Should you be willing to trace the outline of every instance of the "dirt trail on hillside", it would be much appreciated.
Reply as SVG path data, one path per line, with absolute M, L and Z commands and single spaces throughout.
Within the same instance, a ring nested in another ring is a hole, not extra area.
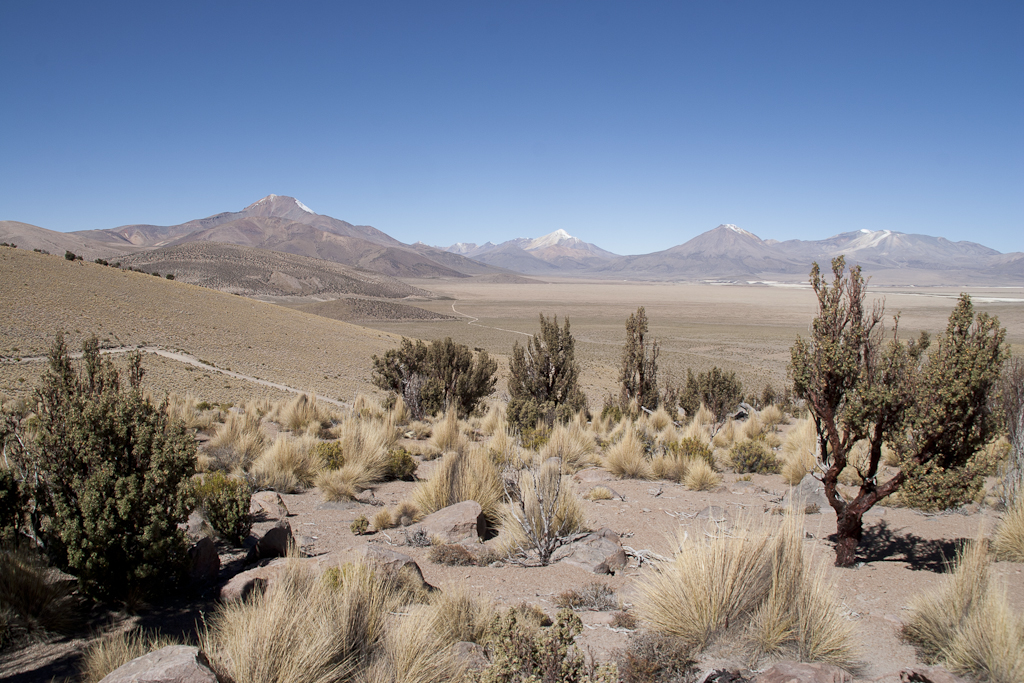
M 121 354 L 136 351 L 152 354 L 199 368 L 258 385 L 296 394 L 311 394 L 308 391 L 282 384 L 258 378 L 215 366 L 187 353 L 176 351 L 170 351 L 157 346 L 147 346 L 143 347 L 121 347 L 101 349 L 100 354 L 105 355 Z M 349 403 L 312 393 L 316 400 L 340 407 L 350 407 Z M 22 358 L 15 362 L 24 363 L 44 362 L 48 360 L 48 356 L 33 356 Z M 79 352 L 71 354 L 71 358 L 81 358 L 83 354 Z

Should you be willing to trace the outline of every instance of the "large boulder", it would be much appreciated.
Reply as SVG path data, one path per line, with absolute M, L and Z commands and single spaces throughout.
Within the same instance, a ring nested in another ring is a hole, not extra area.
M 423 531 L 427 538 L 439 537 L 446 543 L 457 543 L 464 540 L 476 540 L 485 537 L 487 524 L 480 505 L 476 501 L 468 500 L 444 508 L 424 517 L 421 521 L 407 528 L 407 535 L 412 534 L 419 530 Z
M 205 655 L 196 647 L 180 645 L 161 648 L 130 661 L 114 670 L 101 679 L 101 683 L 218 683 L 218 679 L 210 667 Z
M 816 505 L 819 512 L 823 512 L 831 508 L 824 491 L 824 484 L 808 472 L 802 479 L 798 485 L 794 487 L 783 497 L 782 506 L 804 512 L 813 511 Z
M 606 527 L 601 529 L 555 551 L 552 557 L 552 562 L 560 562 L 580 567 L 596 574 L 613 574 L 625 568 L 627 561 L 627 557 L 621 545 L 618 535 Z
M 253 494 L 250 501 L 250 513 L 256 518 L 260 520 L 279 520 L 284 519 L 290 514 L 280 495 L 274 491 L 261 491 Z
M 286 556 L 290 547 L 296 544 L 290 524 L 287 520 L 281 519 L 257 536 L 255 542 L 250 549 L 246 559 L 249 563 L 269 558 Z
M 189 578 L 196 582 L 202 582 L 211 581 L 217 578 L 221 565 L 220 558 L 215 544 L 211 538 L 205 536 L 190 546 L 188 551 L 189 563 Z
M 799 663 L 791 661 L 778 662 L 759 674 L 755 680 L 756 683 L 850 683 L 852 676 L 846 671 L 835 666 L 821 663 Z
M 367 544 L 357 550 L 357 558 L 396 576 L 430 590 L 435 588 L 426 582 L 419 566 L 412 557 L 396 551 L 373 544 Z
M 269 588 L 282 577 L 289 562 L 298 562 L 318 573 L 324 570 L 326 565 L 316 558 L 276 558 L 233 576 L 221 587 L 219 595 L 221 601 L 226 602 L 245 599 L 255 592 L 262 592 Z

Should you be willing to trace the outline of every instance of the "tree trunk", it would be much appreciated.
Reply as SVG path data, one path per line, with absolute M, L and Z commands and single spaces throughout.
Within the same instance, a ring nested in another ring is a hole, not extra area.
M 835 547 L 836 555 L 835 565 L 841 567 L 852 567 L 856 561 L 856 551 L 862 537 L 862 512 L 858 511 L 853 505 L 847 505 L 845 510 L 837 516 L 837 542 Z

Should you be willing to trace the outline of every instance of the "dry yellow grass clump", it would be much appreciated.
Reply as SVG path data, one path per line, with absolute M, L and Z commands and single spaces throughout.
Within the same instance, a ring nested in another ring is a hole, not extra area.
M 573 421 L 567 424 L 557 424 L 551 431 L 548 441 L 539 451 L 539 456 L 543 460 L 554 457 L 560 458 L 565 472 L 571 473 L 588 466 L 599 464 L 596 456 L 597 446 L 593 435 L 577 422 Z
M 716 472 L 707 461 L 701 458 L 689 458 L 684 461 L 683 469 L 685 470 L 685 474 L 682 480 L 686 487 L 695 491 L 707 491 L 716 488 L 720 485 L 722 480 L 720 475 Z
M 429 479 L 417 485 L 412 494 L 412 501 L 422 513 L 427 514 L 466 500 L 474 500 L 480 504 L 483 513 L 492 524 L 499 520 L 499 509 L 503 496 L 503 486 L 498 471 L 493 462 L 481 449 L 472 449 L 462 453 L 453 451 L 446 454 Z
M 308 437 L 296 438 L 282 434 L 253 462 L 250 472 L 257 486 L 285 493 L 293 493 L 313 485 L 317 475 L 323 467 L 323 461 L 312 446 L 315 440 Z
M 787 483 L 791 485 L 798 485 L 805 475 L 813 471 L 816 461 L 818 444 L 816 430 L 812 419 L 801 419 L 792 427 L 787 435 L 782 447 L 782 474 Z
M 751 663 L 783 657 L 831 663 L 845 668 L 855 665 L 857 655 L 853 639 L 853 625 L 843 618 L 840 604 L 827 586 L 825 566 L 814 562 L 803 546 L 803 516 L 791 514 L 774 536 L 767 528 L 742 525 L 728 534 L 692 541 L 683 537 L 673 563 L 638 582 L 637 614 L 652 630 L 677 640 L 682 648 L 697 653 L 713 646 L 746 653 Z
M 449 451 L 462 452 L 467 448 L 469 441 L 462 432 L 461 424 L 454 410 L 448 410 L 434 425 L 427 449 L 424 453 L 425 459 L 431 459 Z
M 204 454 L 203 469 L 239 472 L 247 470 L 263 450 L 266 444 L 266 437 L 262 427 L 260 415 L 256 412 L 248 410 L 241 412 L 232 410 L 228 412 L 224 422 L 217 426 L 213 437 L 208 443 Z
M 507 503 L 501 509 L 501 532 L 498 539 L 497 548 L 500 553 L 508 555 L 517 554 L 525 555 L 545 547 L 550 550 L 555 540 L 577 533 L 585 528 L 585 516 L 582 501 L 576 492 L 570 476 L 562 474 L 563 468 L 556 459 L 549 459 L 538 468 L 519 470 L 517 477 L 518 499 Z
M 936 591 L 919 596 L 912 601 L 910 616 L 903 628 L 903 636 L 917 647 L 923 659 L 930 663 L 939 663 L 955 673 L 995 683 L 1018 683 L 1024 679 L 1024 619 L 1010 611 L 1004 589 L 995 584 L 991 575 L 987 545 L 983 542 L 972 542 L 958 553 L 954 570 Z
M 1018 498 L 1014 505 L 1004 513 L 1003 518 L 996 531 L 993 544 L 997 558 L 1006 561 L 1024 563 L 1024 496 Z
M 438 619 L 439 611 L 414 609 L 406 617 L 394 616 L 406 599 L 391 577 L 362 565 L 346 565 L 321 577 L 294 558 L 281 577 L 264 592 L 246 601 L 226 603 L 209 619 L 207 627 L 200 635 L 200 644 L 217 672 L 231 680 L 264 683 L 287 681 L 294 683 L 324 683 L 337 680 L 400 681 L 431 683 L 459 679 L 463 670 L 451 656 Z
M 632 422 L 626 420 L 619 440 L 608 447 L 604 452 L 603 463 L 604 468 L 619 478 L 644 479 L 654 479 L 654 472 L 646 456 L 645 445 Z
M 304 432 L 311 428 L 317 433 L 331 424 L 333 413 L 318 404 L 315 395 L 301 394 L 289 401 L 276 403 L 271 410 L 268 417 L 294 433 Z
M 533 453 L 522 448 L 519 444 L 519 439 L 516 433 L 506 426 L 494 434 L 486 443 L 487 452 L 498 468 L 503 469 L 507 468 L 520 469 L 526 466 L 528 460 L 532 459 Z

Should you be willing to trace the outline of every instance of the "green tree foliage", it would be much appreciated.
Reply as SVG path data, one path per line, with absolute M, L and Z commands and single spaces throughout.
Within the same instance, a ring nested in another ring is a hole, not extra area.
M 197 507 L 201 508 L 210 524 L 220 537 L 236 545 L 241 545 L 250 532 L 252 525 L 252 517 L 250 511 L 252 489 L 249 483 L 243 479 L 229 477 L 220 472 L 213 472 L 193 481 L 191 492 Z
M 473 353 L 467 346 L 453 342 L 450 337 L 427 344 L 419 340 L 403 339 L 399 348 L 387 351 L 383 357 L 373 356 L 373 383 L 378 387 L 401 395 L 415 418 L 419 419 L 454 407 L 460 416 L 467 416 L 482 399 L 492 392 L 496 381 L 497 363 L 490 359 L 486 351 L 480 350 L 474 361 Z
M 657 360 L 660 350 L 657 341 L 648 339 L 648 321 L 644 307 L 640 306 L 634 314 L 630 314 L 626 322 L 626 338 L 620 370 L 620 404 L 625 411 L 632 400 L 636 399 L 640 406 L 653 410 L 657 408 L 659 403 L 659 394 L 657 386 Z
M 54 564 L 77 576 L 83 592 L 103 598 L 122 598 L 132 594 L 151 594 L 170 586 L 186 559 L 185 539 L 178 526 L 189 513 L 188 478 L 195 472 L 195 441 L 180 421 L 170 420 L 164 408 L 155 406 L 143 395 L 141 359 L 137 352 L 130 357 L 127 387 L 112 362 L 101 358 L 95 336 L 83 343 L 83 372 L 76 372 L 60 334 L 49 352 L 49 368 L 35 394 L 38 421 L 35 441 L 14 454 L 20 480 L 32 499 L 31 534 L 42 544 Z
M 727 372 L 716 366 L 710 370 L 696 375 L 689 368 L 687 372 L 687 383 L 680 395 L 679 402 L 688 415 L 693 415 L 703 403 L 714 415 L 716 420 L 721 422 L 730 411 L 734 409 L 742 399 L 742 385 L 733 372 Z
M 995 319 L 983 313 L 975 314 L 969 295 L 962 295 L 951 313 L 946 331 L 933 345 L 926 333 L 911 343 L 900 342 L 895 328 L 890 340 L 883 340 L 882 307 L 877 303 L 869 313 L 864 306 L 864 280 L 858 267 L 845 276 L 845 261 L 841 256 L 832 262 L 833 280 L 829 286 L 815 263 L 809 276 L 818 301 L 818 314 L 813 322 L 810 340 L 798 338 L 791 350 L 791 372 L 797 397 L 805 399 L 815 421 L 825 473 L 823 479 L 826 495 L 837 516 L 836 565 L 852 566 L 862 533 L 862 515 L 878 501 L 908 483 L 908 494 L 920 497 L 923 489 L 942 489 L 931 501 L 944 507 L 958 505 L 971 497 L 982 481 L 974 470 L 973 456 L 990 440 L 997 425 L 990 405 L 1006 353 L 1004 348 L 1005 332 Z M 867 459 L 857 467 L 862 481 L 857 497 L 849 502 L 836 491 L 839 474 L 849 463 L 850 449 L 862 438 L 869 443 Z M 883 443 L 897 454 L 900 470 L 886 482 L 877 481 Z
M 574 354 L 575 341 L 570 331 L 570 323 L 567 316 L 563 328 L 559 329 L 557 315 L 550 320 L 539 314 L 540 333 L 533 336 L 525 348 L 516 342 L 513 347 L 510 363 L 510 376 L 508 381 L 510 400 L 507 410 L 507 417 L 510 423 L 524 429 L 532 429 L 540 418 L 551 424 L 556 420 L 564 421 L 579 411 L 587 409 L 587 399 L 579 387 L 579 367 Z

